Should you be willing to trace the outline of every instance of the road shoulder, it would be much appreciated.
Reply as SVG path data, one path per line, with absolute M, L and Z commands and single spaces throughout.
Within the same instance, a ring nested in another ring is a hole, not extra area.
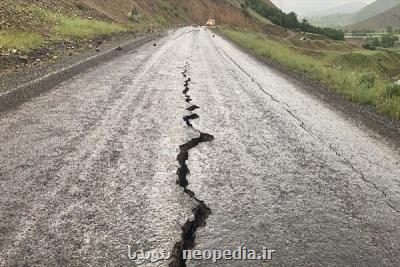
M 338 93 L 323 86 L 317 82 L 310 79 L 303 74 L 289 69 L 273 61 L 258 55 L 249 50 L 246 49 L 235 43 L 225 36 L 221 31 L 214 29 L 214 32 L 240 50 L 248 54 L 257 61 L 270 67 L 279 75 L 288 80 L 307 93 L 319 99 L 341 113 L 357 122 L 357 124 L 362 124 L 376 132 L 398 147 L 400 147 L 400 142 L 399 138 L 400 134 L 400 119 L 390 117 L 377 111 L 371 106 L 350 101 Z
M 123 36 L 103 45 L 99 48 L 94 48 L 71 57 L 64 58 L 56 62 L 35 66 L 31 68 L 22 69 L 18 71 L 1 75 L 0 90 L 0 113 L 14 108 L 34 97 L 49 90 L 59 84 L 81 73 L 102 63 L 109 61 L 125 54 L 135 53 L 137 48 L 144 44 L 152 41 L 168 34 L 167 30 L 163 31 L 160 30 L 137 37 L 127 36 Z

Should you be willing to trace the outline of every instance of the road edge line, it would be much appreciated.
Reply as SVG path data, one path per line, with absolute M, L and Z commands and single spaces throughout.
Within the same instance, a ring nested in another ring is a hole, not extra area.
M 56 71 L 18 86 L 0 94 L 0 113 L 6 112 L 15 108 L 35 97 L 39 96 L 41 94 L 49 91 L 53 88 L 62 83 L 85 71 L 94 67 L 101 63 L 104 63 L 126 54 L 116 50 L 117 46 L 113 46 L 113 47 L 101 53 L 91 56 L 69 66 L 60 69 Z M 119 45 L 123 51 L 128 51 L 139 47 L 160 37 L 165 36 L 166 31 L 155 33 L 143 37 L 128 41 Z

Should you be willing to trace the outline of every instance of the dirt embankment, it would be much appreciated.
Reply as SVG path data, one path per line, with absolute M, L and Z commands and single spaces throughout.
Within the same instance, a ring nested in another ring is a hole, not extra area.
M 250 28 L 254 30 L 261 30 L 263 25 L 237 7 L 232 5 L 227 1 L 203 0 L 169 0 L 159 1 L 137 0 L 106 0 L 101 2 L 94 0 L 82 0 L 86 5 L 114 20 L 120 22 L 127 22 L 129 12 L 135 7 L 143 14 L 148 17 L 160 15 L 166 18 L 169 22 L 176 23 L 194 23 L 202 25 L 210 18 L 216 19 L 217 23 Z
M 93 9 L 91 9 L 84 5 L 79 1 L 57 0 L 0 0 L 0 30 L 11 29 L 19 29 L 17 30 L 25 29 L 27 30 L 32 29 L 39 30 L 36 26 L 42 26 L 37 24 L 37 20 L 34 16 L 38 16 L 33 9 L 29 9 L 28 7 L 36 6 L 41 8 L 68 15 L 71 15 L 88 18 L 96 18 L 104 20 L 110 19 Z
M 233 5 L 227 0 L 160 0 L 154 1 L 142 0 L 14 0 L 0 0 L 0 31 L 8 31 L 9 35 L 15 31 L 34 32 L 40 35 L 43 40 L 42 44 L 28 51 L 18 50 L 11 48 L 2 48 L 0 43 L 0 72 L 9 72 L 17 69 L 41 65 L 43 61 L 58 61 L 60 57 L 73 55 L 100 45 L 110 39 L 116 39 L 112 36 L 89 36 L 84 38 L 60 37 L 54 38 L 52 30 L 54 25 L 46 22 L 45 18 L 41 18 L 34 6 L 41 10 L 48 10 L 56 14 L 78 17 L 91 20 L 113 22 L 134 26 L 135 24 L 131 19 L 130 15 L 133 10 L 137 11 L 144 20 L 140 22 L 142 27 L 135 27 L 131 36 L 136 36 L 148 32 L 153 32 L 159 27 L 193 24 L 203 25 L 208 19 L 212 18 L 216 20 L 217 24 L 224 24 L 263 32 L 283 37 L 287 35 L 284 29 L 273 25 L 266 25 L 238 7 Z M 161 19 L 164 23 L 159 24 L 155 23 L 156 19 Z

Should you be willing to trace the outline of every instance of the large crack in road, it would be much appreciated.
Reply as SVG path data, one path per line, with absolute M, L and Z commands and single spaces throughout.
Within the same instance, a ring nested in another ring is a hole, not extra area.
M 189 184 L 189 182 L 187 178 L 190 172 L 187 162 L 189 158 L 189 151 L 202 143 L 210 142 L 214 140 L 214 137 L 210 134 L 195 130 L 199 132 L 199 137 L 193 138 L 179 147 L 179 153 L 177 157 L 179 165 L 177 172 L 178 179 L 177 179 L 176 183 L 183 188 L 186 194 L 197 202 L 197 206 L 192 210 L 194 217 L 193 219 L 188 219 L 182 228 L 181 240 L 174 245 L 170 267 L 182 267 L 186 266 L 186 260 L 184 256 L 184 251 L 187 250 L 193 249 L 195 245 L 196 232 L 200 227 L 204 227 L 207 219 L 211 213 L 211 209 L 205 204 L 205 202 L 197 198 L 195 193 L 187 188 Z M 195 129 L 194 128 L 191 121 L 199 118 L 199 115 L 192 112 L 200 107 L 192 105 L 185 110 L 190 111 L 190 114 L 183 117 L 183 119 L 189 128 Z M 189 94 L 191 78 L 185 80 L 183 93 L 187 103 L 191 102 L 192 100 Z M 189 64 L 187 62 L 181 75 L 186 78 Z
M 189 27 L 175 30 L 157 42 L 144 45 L 135 53 L 122 53 L 121 57 L 91 69 L 10 111 L 0 114 L 0 266 L 97 266 L 101 265 L 158 267 L 259 266 L 400 266 L 400 230 L 398 226 L 400 205 L 400 151 L 396 143 L 390 143 L 381 132 L 376 132 L 318 97 L 314 97 L 302 84 L 270 68 L 227 41 L 209 32 Z M 266 246 L 277 251 L 269 262 L 195 259 L 195 252 L 237 250 L 239 245 L 258 250 Z M 127 254 L 127 245 L 131 248 L 132 255 L 159 254 L 156 261 L 133 259 Z M 189 250 L 187 262 L 183 256 L 184 250 Z

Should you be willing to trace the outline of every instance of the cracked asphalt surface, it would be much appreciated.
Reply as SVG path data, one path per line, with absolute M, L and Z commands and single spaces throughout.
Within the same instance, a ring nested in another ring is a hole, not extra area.
M 267 247 L 276 251 L 270 262 L 219 261 L 216 266 L 298 266 L 400 266 L 400 149 L 385 138 L 306 92 L 299 83 L 261 63 L 222 38 L 200 28 L 182 28 L 157 41 L 157 46 L 147 44 L 139 48 L 137 53 L 125 55 L 83 73 L 11 111 L 0 114 L 0 266 L 136 266 L 127 257 L 127 246 L 148 251 L 154 250 L 172 253 L 171 260 L 145 264 L 140 266 L 212 266 L 212 261 L 180 261 L 179 255 L 181 248 L 212 249 L 236 249 L 241 245 L 257 250 Z

